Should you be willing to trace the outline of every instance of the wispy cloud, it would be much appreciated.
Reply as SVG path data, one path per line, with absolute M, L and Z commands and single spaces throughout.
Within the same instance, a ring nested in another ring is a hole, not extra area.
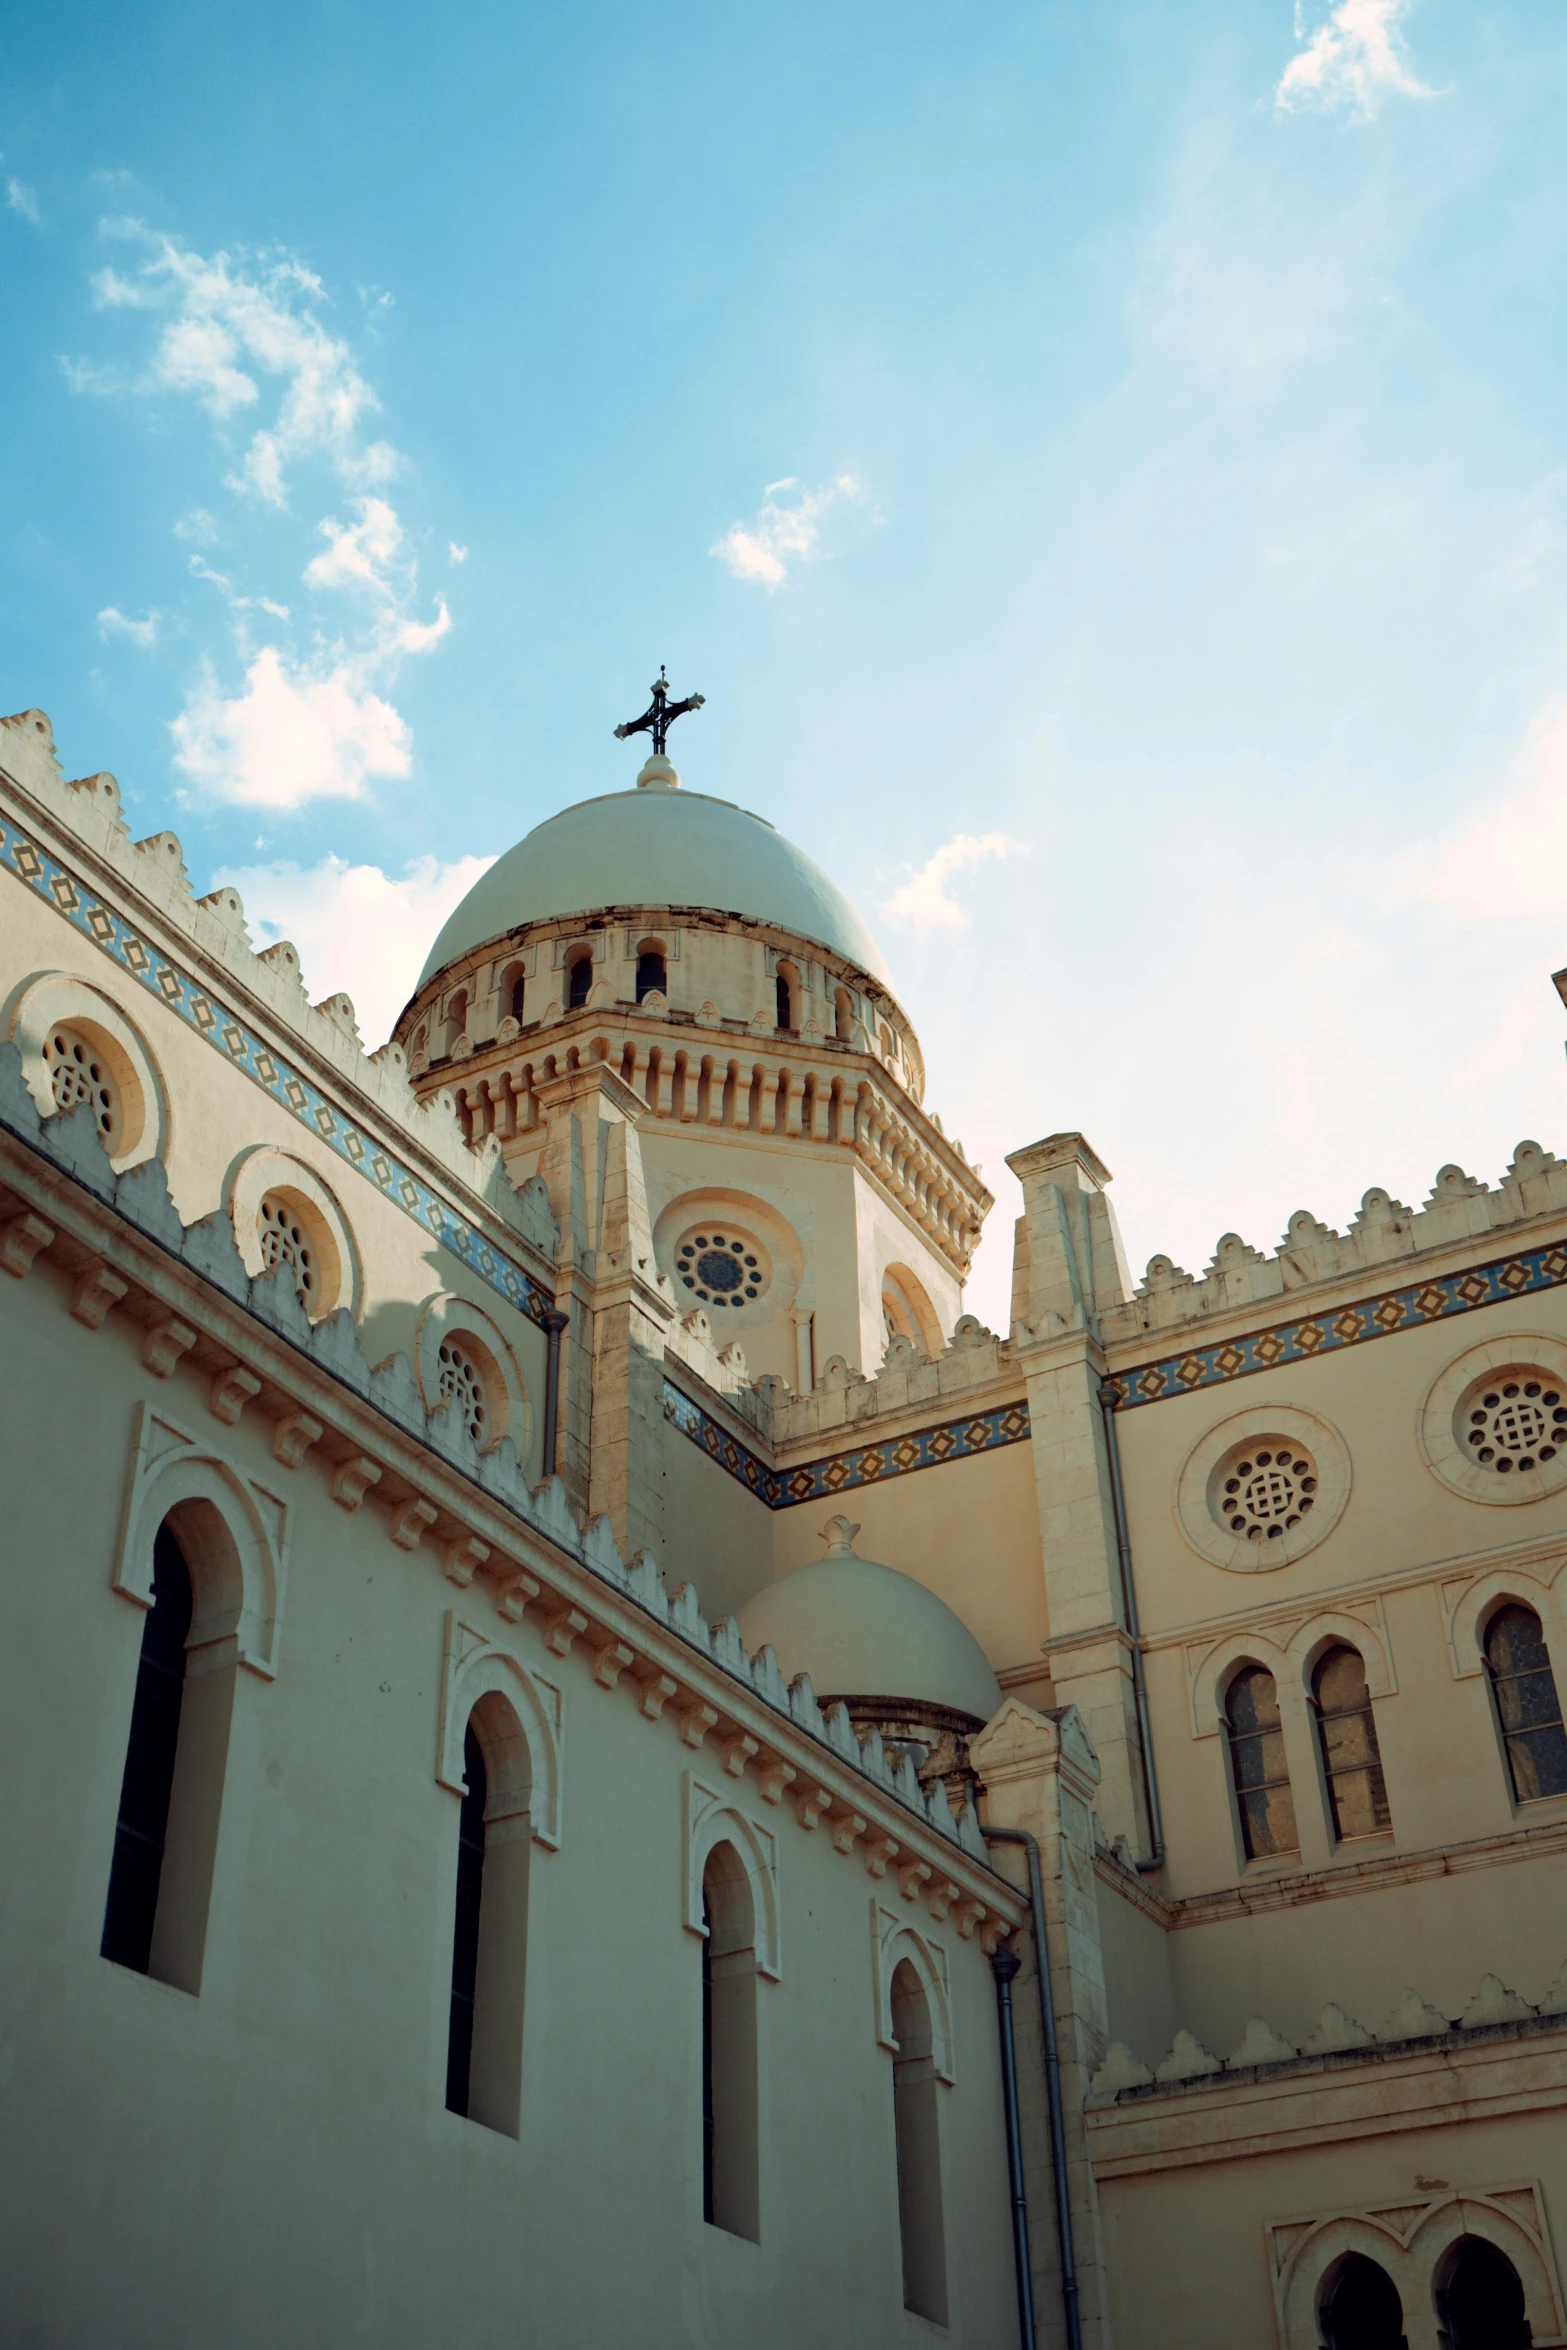
M 1437 93 L 1416 78 L 1405 51 L 1402 29 L 1411 0 L 1339 0 L 1327 18 L 1308 33 L 1304 10 L 1297 0 L 1295 27 L 1298 49 L 1277 84 L 1274 103 L 1281 109 L 1346 107 L 1364 119 L 1371 119 L 1388 96 L 1428 98 Z
M 130 617 L 113 604 L 97 613 L 97 625 L 100 636 L 106 643 L 116 637 L 128 640 L 143 650 L 150 650 L 157 641 L 161 615 L 153 610 L 141 619 Z
M 252 928 L 265 944 L 286 936 L 297 946 L 313 997 L 344 991 L 353 998 L 362 1033 L 371 1041 L 385 1036 L 413 989 L 432 936 L 493 860 L 473 855 L 443 864 L 426 855 L 407 866 L 399 878 L 371 864 L 351 865 L 332 856 L 309 868 L 286 861 L 225 870 L 216 879 L 240 890 Z
M 362 492 L 384 485 L 398 471 L 399 458 L 385 442 L 365 440 L 363 427 L 380 403 L 358 367 L 347 339 L 329 332 L 317 314 L 327 300 L 321 280 L 290 255 L 221 251 L 208 258 L 132 217 L 101 223 L 102 234 L 129 249 L 127 267 L 104 266 L 91 281 L 99 308 L 151 312 L 163 321 L 150 362 L 142 374 L 118 379 L 78 361 L 68 373 L 75 388 L 123 392 L 156 390 L 193 397 L 222 426 L 240 415 L 262 417 L 239 454 L 229 485 L 279 507 L 286 503 L 289 469 L 308 457 L 323 458 L 342 482 Z
M 470 549 L 464 545 L 460 546 L 455 542 L 448 542 L 448 560 L 454 565 L 462 565 L 468 560 Z
M 771 591 L 786 581 L 791 565 L 827 559 L 831 551 L 822 541 L 827 518 L 842 505 L 863 506 L 867 492 L 855 475 L 844 473 L 817 490 L 803 490 L 796 478 L 790 476 L 766 486 L 762 506 L 752 524 L 734 523 L 710 549 L 710 554 L 722 560 L 736 578 L 761 584 Z
M 948 885 L 959 872 L 980 862 L 1028 853 L 1026 846 L 1013 841 L 998 831 L 979 836 L 958 833 L 944 844 L 885 901 L 883 909 L 890 919 L 920 930 L 967 929 L 971 917 L 961 903 L 951 895 Z
M 35 227 L 40 226 L 40 215 L 35 190 L 22 182 L 14 176 L 7 176 L 5 183 L 5 201 L 7 208 L 17 213 Z
M 1444 836 L 1411 851 L 1394 876 L 1394 895 L 1434 904 L 1473 919 L 1563 915 L 1567 901 L 1567 703 L 1556 702 L 1539 714 L 1501 795 L 1479 791 L 1475 813 Z
M 291 254 L 239 250 L 205 256 L 132 218 L 99 224 L 121 252 L 91 280 L 98 310 L 152 323 L 151 349 L 117 371 L 91 359 L 65 363 L 75 389 L 155 401 L 190 399 L 209 418 L 231 503 L 217 515 L 206 502 L 189 504 L 172 526 L 191 551 L 189 573 L 223 597 L 237 676 L 209 651 L 199 663 L 171 732 L 186 799 L 291 811 L 323 798 L 362 799 L 376 779 L 401 779 L 411 771 L 411 731 L 388 695 L 402 663 L 440 644 L 453 624 L 444 598 L 421 610 L 416 553 L 384 489 L 403 464 L 397 451 L 365 430 L 379 404 L 348 339 L 322 323 L 329 298 L 317 276 Z M 291 605 L 248 584 L 245 539 L 264 526 L 269 560 L 275 560 L 277 524 L 258 524 L 258 504 L 295 529 L 289 498 L 323 477 L 351 495 L 346 516 L 329 513 L 312 526 L 296 560 L 317 625 L 296 640 Z M 116 605 L 100 618 L 100 627 L 135 633 Z M 364 305 L 373 320 L 387 305 L 378 296 Z M 337 617 L 322 624 L 322 601 Z

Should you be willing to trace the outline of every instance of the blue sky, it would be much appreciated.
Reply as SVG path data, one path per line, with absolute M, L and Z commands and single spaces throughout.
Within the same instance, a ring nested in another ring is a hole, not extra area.
M 198 888 L 237 875 L 259 940 L 295 936 L 317 995 L 346 986 L 378 1042 L 452 899 L 483 860 L 564 802 L 631 783 L 638 752 L 611 739 L 661 661 L 709 705 L 673 738 L 687 783 L 758 808 L 834 872 L 876 928 L 927 1050 L 931 1101 L 999 1196 L 969 1303 L 1004 1321 L 1013 1185 L 1002 1154 L 1054 1128 L 1081 1127 L 1109 1163 L 1134 1269 L 1157 1249 L 1199 1271 L 1226 1229 L 1269 1249 L 1300 1205 L 1342 1226 L 1374 1182 L 1417 1204 L 1445 1160 L 1494 1180 L 1522 1134 L 1567 1148 L 1561 1012 L 1547 975 L 1567 960 L 1567 424 L 1563 410 L 1567 19 L 1559 7 L 1361 0 L 1165 5 L 454 8 L 11 4 L 0 27 L 0 257 L 9 327 L 0 414 L 0 699 L 50 711 L 69 772 L 115 771 L 137 832 L 176 828 Z

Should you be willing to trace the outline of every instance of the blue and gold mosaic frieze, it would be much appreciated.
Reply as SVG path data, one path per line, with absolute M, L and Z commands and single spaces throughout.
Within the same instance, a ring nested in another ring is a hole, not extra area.
M 770 1470 L 751 1450 L 666 1379 L 664 1390 L 664 1417 L 770 1509 L 778 1510 L 822 1500 L 1028 1439 L 1030 1428 L 1027 1404 L 1021 1400 L 932 1427 L 861 1446 L 783 1470 Z
M 1308 1316 L 1241 1337 L 1230 1338 L 1112 1374 L 1118 1412 L 1228 1383 L 1283 1365 L 1295 1364 L 1521 1297 L 1547 1292 L 1567 1282 L 1567 1248 L 1547 1244 L 1441 1277 L 1423 1280 L 1323 1314 Z
M 150 995 L 164 1004 L 236 1068 L 517 1310 L 536 1322 L 553 1307 L 553 1298 L 518 1266 L 496 1250 L 409 1168 L 370 1137 L 220 1001 L 126 923 L 88 885 L 11 824 L 0 817 L 0 864 L 52 907 Z

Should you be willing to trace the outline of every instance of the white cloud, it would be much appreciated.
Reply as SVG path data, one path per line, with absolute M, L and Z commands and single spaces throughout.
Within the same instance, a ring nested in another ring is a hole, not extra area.
M 885 901 L 883 910 L 891 919 L 921 930 L 968 928 L 970 918 L 964 907 L 948 892 L 948 884 L 957 873 L 970 866 L 989 859 L 1027 853 L 1027 848 L 997 831 L 980 836 L 958 834 L 944 844 Z
M 360 501 L 359 523 L 347 527 L 330 517 L 318 524 L 319 533 L 328 540 L 327 548 L 314 557 L 304 573 L 306 581 L 319 589 L 364 587 L 384 596 L 394 592 L 390 571 L 400 560 L 403 535 L 395 510 L 384 499 L 369 497 Z
M 134 218 L 102 222 L 102 231 L 140 255 L 128 271 L 106 266 L 92 280 L 99 308 L 148 311 L 164 319 L 148 371 L 126 386 L 76 362 L 66 369 L 75 388 L 159 390 L 195 397 L 218 425 L 275 401 L 271 416 L 256 425 L 229 485 L 283 506 L 289 468 L 306 457 L 323 458 L 341 481 L 368 491 L 391 479 L 402 461 L 385 442 L 364 443 L 361 427 L 379 405 L 346 340 L 327 332 L 316 313 L 327 297 L 319 279 L 291 256 L 219 252 L 207 258 Z
M 753 524 L 734 523 L 708 552 L 724 562 L 736 578 L 761 583 L 770 591 L 788 579 L 790 564 L 826 559 L 830 551 L 822 544 L 823 525 L 831 512 L 842 504 L 863 505 L 867 493 L 856 477 L 846 472 L 816 491 L 803 491 L 793 476 L 766 486 L 763 504 Z M 779 503 L 779 493 L 787 493 L 787 502 Z
M 1557 703 L 1538 716 L 1514 771 L 1513 787 L 1497 799 L 1481 792 L 1476 812 L 1441 840 L 1419 846 L 1406 857 L 1394 880 L 1394 894 L 1444 907 L 1468 919 L 1564 914 L 1567 903 L 1567 703 Z
M 219 536 L 219 528 L 215 518 L 210 511 L 202 507 L 193 507 L 175 521 L 172 527 L 173 535 L 186 543 L 213 544 Z
M 465 564 L 468 559 L 470 549 L 466 546 L 460 546 L 454 542 L 448 542 L 448 560 L 455 565 Z
M 156 643 L 161 616 L 154 610 L 139 620 L 126 615 L 117 606 L 111 605 L 97 613 L 97 626 L 101 638 L 106 642 L 115 637 L 124 637 L 145 651 Z
M 210 798 L 232 804 L 292 810 L 318 798 L 364 798 L 370 777 L 405 777 L 411 769 L 411 736 L 398 711 L 376 693 L 347 659 L 298 665 L 270 644 L 253 656 L 242 693 L 225 698 L 209 663 L 205 663 L 179 717 L 172 722 L 177 767 Z
M 40 225 L 40 216 L 35 191 L 12 175 L 7 177 L 5 189 L 5 201 L 8 208 L 16 212 L 35 227 Z
M 1274 92 L 1279 109 L 1349 107 L 1364 119 L 1374 116 L 1385 98 L 1395 95 L 1426 99 L 1436 93 L 1416 78 L 1407 60 L 1401 28 L 1411 0 L 1339 0 L 1326 20 L 1307 36 L 1303 13 L 1297 1 L 1295 26 L 1297 42 L 1304 44 L 1286 68 Z
M 350 865 L 332 856 L 308 869 L 288 862 L 224 870 L 215 880 L 240 890 L 253 931 L 264 945 L 286 936 L 297 946 L 313 998 L 344 991 L 353 998 L 362 1034 L 372 1043 L 385 1036 L 413 990 L 426 953 L 446 918 L 494 859 L 470 855 L 444 865 L 428 855 L 412 862 L 398 878 L 373 865 Z
M 192 575 L 217 588 L 233 612 L 261 610 L 286 623 L 290 618 L 289 608 L 263 596 L 250 597 L 240 594 L 235 588 L 231 578 L 210 565 L 199 554 L 190 557 L 189 568 Z

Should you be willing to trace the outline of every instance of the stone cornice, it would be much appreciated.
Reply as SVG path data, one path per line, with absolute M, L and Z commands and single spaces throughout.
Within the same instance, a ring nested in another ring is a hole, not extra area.
M 458 1425 L 425 1413 L 401 1357 L 370 1374 L 346 1315 L 311 1328 L 284 1279 L 246 1280 L 225 1218 L 182 1229 L 155 1163 L 116 1181 L 85 1111 L 49 1121 L 35 1139 L 0 1121 L 0 1267 L 21 1279 L 50 1264 L 63 1276 L 62 1302 L 89 1331 L 121 1317 L 140 1329 L 143 1364 L 156 1377 L 203 1381 L 212 1415 L 231 1424 L 247 1409 L 272 1419 L 276 1457 L 290 1470 L 322 1476 L 344 1509 L 371 1508 L 401 1549 L 438 1552 L 448 1579 L 462 1586 L 482 1574 L 501 1620 L 533 1619 L 556 1654 L 576 1653 L 606 1689 L 625 1679 L 650 1720 L 669 1712 L 688 1746 L 711 1741 L 734 1776 L 752 1769 L 767 1801 L 789 1793 L 804 1827 L 822 1823 L 840 1851 L 858 1850 L 872 1876 L 907 1865 L 910 1886 L 964 1933 L 1005 1934 L 1021 1923 L 1022 1905 L 988 1865 L 971 1812 L 954 1822 L 940 1789 L 928 1800 L 907 1764 L 893 1772 L 875 1735 L 862 1747 L 841 1707 L 822 1714 L 805 1679 L 786 1688 L 769 1653 L 748 1659 L 732 1622 L 709 1628 L 688 1585 L 671 1597 L 651 1558 L 622 1562 L 602 1518 L 583 1533 L 571 1516 L 558 1480 L 530 1496 L 507 1461 L 477 1454 Z M 226 1243 L 234 1273 L 220 1282 L 179 1253 L 188 1234 L 217 1269 Z
M 1100 2182 L 1264 2156 L 1518 2114 L 1567 2110 L 1567 2018 L 1555 2015 L 1432 2036 L 1416 2043 L 1374 2044 L 1344 2052 L 1210 2074 L 1191 2081 L 1121 2091 L 1114 2103 L 1088 2105 L 1085 2114 L 1091 2161 Z

